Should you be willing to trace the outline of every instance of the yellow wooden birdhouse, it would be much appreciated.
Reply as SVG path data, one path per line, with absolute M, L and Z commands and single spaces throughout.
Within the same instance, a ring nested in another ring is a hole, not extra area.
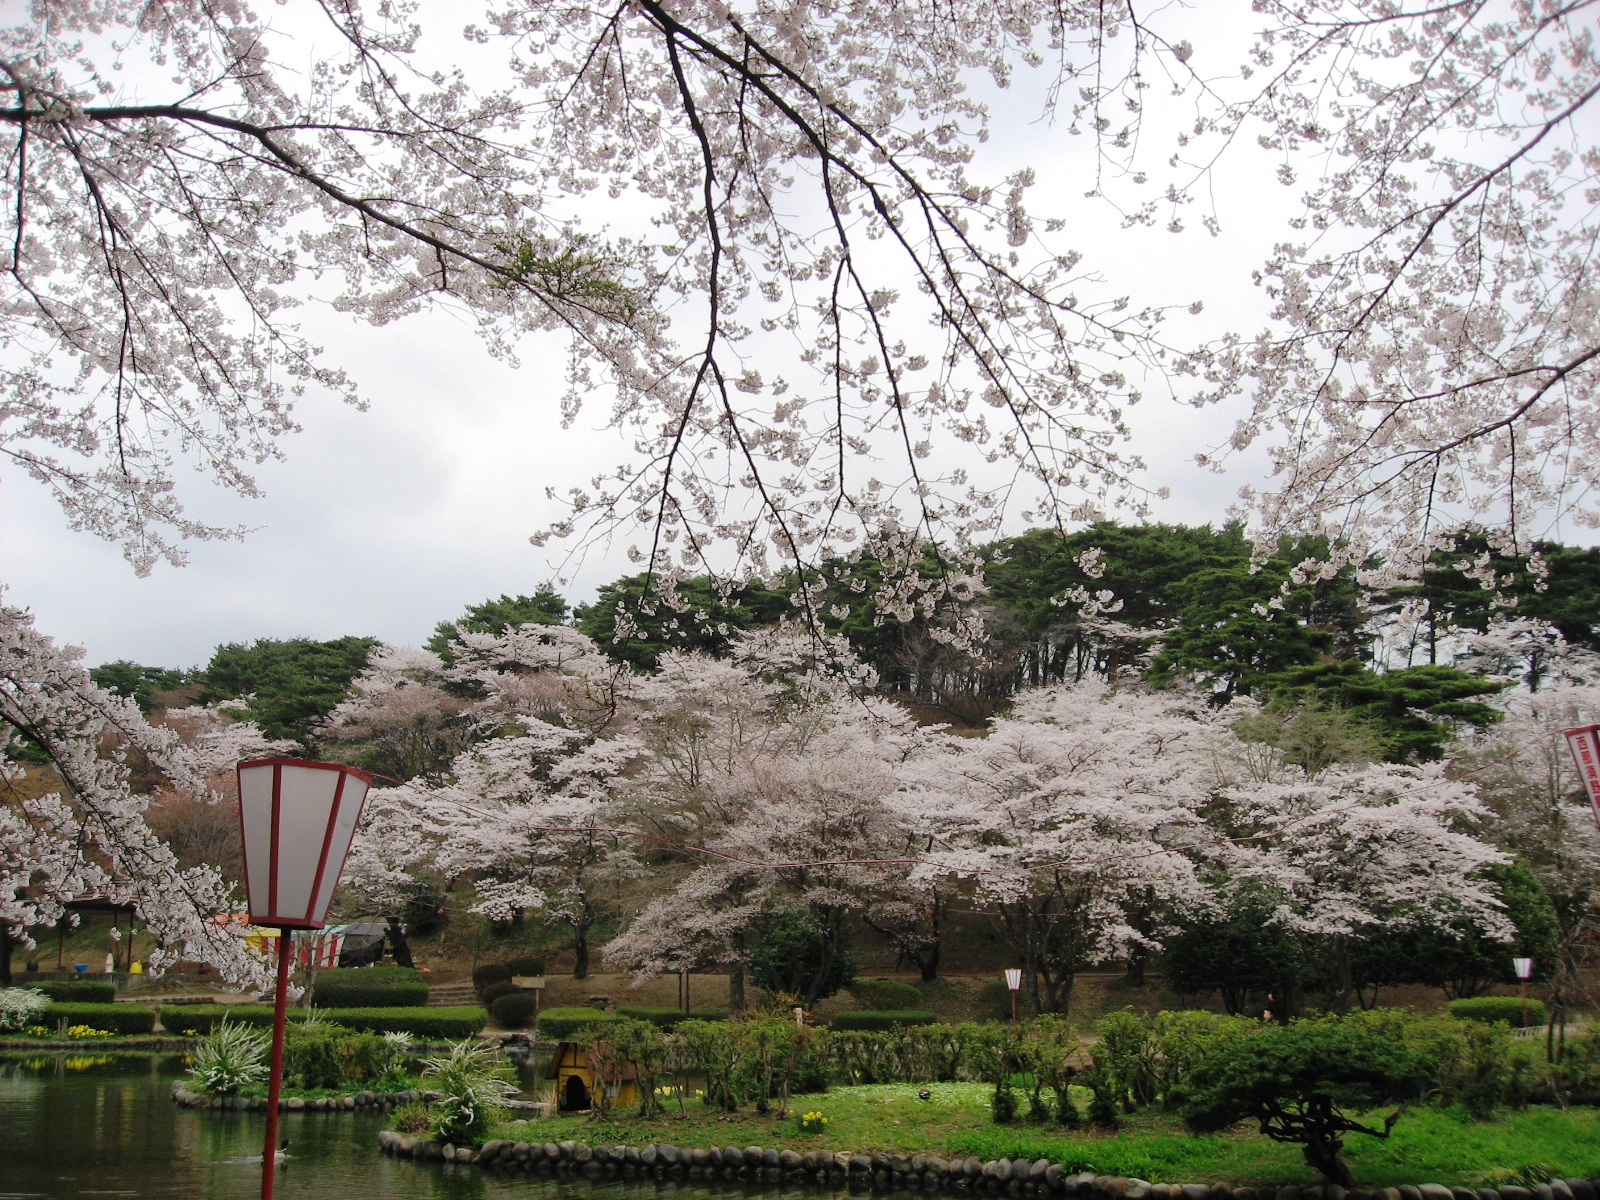
M 559 1043 L 546 1068 L 545 1078 L 556 1081 L 556 1105 L 559 1112 L 585 1112 L 592 1108 L 595 1077 L 586 1049 L 574 1042 L 563 1041 Z M 637 1078 L 635 1068 L 630 1064 L 622 1071 L 620 1080 L 608 1086 L 609 1107 L 622 1108 L 638 1104 Z

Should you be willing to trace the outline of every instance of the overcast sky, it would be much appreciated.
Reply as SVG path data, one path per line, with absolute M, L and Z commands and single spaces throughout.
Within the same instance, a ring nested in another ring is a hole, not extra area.
M 616 435 L 597 429 L 606 407 L 603 401 L 567 432 L 557 426 L 564 357 L 558 337 L 527 341 L 517 371 L 491 358 L 460 319 L 440 312 L 372 330 L 315 304 L 304 310 L 303 328 L 357 379 L 372 408 L 363 414 L 313 394 L 297 409 L 305 431 L 286 441 L 287 460 L 260 469 L 265 499 L 243 502 L 197 484 L 186 493 L 191 512 L 205 520 L 247 523 L 254 531 L 241 543 L 194 543 L 189 566 L 136 579 L 116 547 L 68 530 L 49 496 L 13 470 L 0 479 L 0 530 L 8 601 L 34 610 L 44 631 L 85 648 L 91 664 L 124 657 L 148 664 L 190 666 L 203 662 L 218 643 L 272 636 L 367 634 L 414 645 L 439 621 L 488 596 L 530 591 L 555 576 L 563 550 L 534 549 L 527 536 L 555 515 L 543 490 L 576 484 L 624 457 Z M 1040 119 L 1042 81 L 1023 78 L 1001 107 L 995 135 L 973 173 L 993 179 L 1022 164 L 1034 165 L 1041 181 L 1029 204 L 1035 213 L 1065 215 L 1087 261 L 1143 301 L 1206 300 L 1205 326 L 1259 327 L 1264 308 L 1248 276 L 1270 247 L 1293 198 L 1272 182 L 1270 161 L 1240 158 L 1218 194 L 1224 236 L 1123 230 L 1103 203 L 1083 199 L 1089 178 L 1087 146 Z M 1171 488 L 1157 517 L 1180 522 L 1220 521 L 1240 484 L 1259 481 L 1260 457 L 1246 459 L 1222 479 L 1194 467 L 1193 454 L 1225 437 L 1232 413 L 1190 409 L 1152 398 L 1134 412 L 1135 448 L 1150 462 L 1149 484 Z M 564 591 L 577 601 L 590 598 L 596 585 L 631 570 L 619 546 L 593 548 Z

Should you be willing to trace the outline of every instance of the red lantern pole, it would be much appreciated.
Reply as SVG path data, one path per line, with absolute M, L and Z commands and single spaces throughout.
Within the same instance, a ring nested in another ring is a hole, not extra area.
M 279 935 L 274 1017 L 271 1047 L 269 1085 L 261 1190 L 261 1200 L 273 1200 L 278 1131 L 288 984 L 292 956 L 290 952 L 292 931 L 281 927 Z

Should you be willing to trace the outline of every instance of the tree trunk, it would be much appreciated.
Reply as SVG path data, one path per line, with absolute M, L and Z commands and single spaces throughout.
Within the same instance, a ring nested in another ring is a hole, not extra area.
M 747 1005 L 745 993 L 745 971 L 743 953 L 745 946 L 745 933 L 741 930 L 733 935 L 732 942 L 736 956 L 730 967 L 729 978 L 729 1007 L 732 1014 L 741 1015 L 746 1012 Z
M 1347 1189 L 1354 1186 L 1351 1172 L 1340 1156 L 1342 1141 L 1336 1137 L 1313 1134 L 1306 1143 L 1303 1152 L 1306 1163 L 1319 1172 L 1331 1183 Z
M 9 925 L 0 921 L 0 986 L 9 987 L 13 984 L 12 965 L 13 940 Z
M 586 980 L 589 974 L 589 960 L 588 923 L 583 921 L 573 922 L 575 963 L 573 977 L 577 980 Z
M 926 982 L 932 982 L 938 980 L 938 970 L 940 959 L 940 944 L 935 943 L 928 954 L 922 957 L 919 962 L 921 981 Z
M 386 930 L 392 956 L 397 966 L 414 968 L 414 962 L 402 924 L 397 916 L 389 916 Z

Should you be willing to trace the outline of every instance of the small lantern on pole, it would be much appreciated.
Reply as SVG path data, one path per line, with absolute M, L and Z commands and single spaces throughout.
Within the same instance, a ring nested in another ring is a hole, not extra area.
M 1522 1028 L 1528 1028 L 1527 984 L 1532 975 L 1533 967 L 1533 959 L 1529 957 L 1514 957 L 1513 962 L 1514 972 L 1518 978 L 1522 1003 Z
M 322 929 L 372 778 L 364 773 L 341 765 L 282 758 L 243 761 L 237 765 L 245 883 L 251 923 L 279 928 L 275 1000 L 261 1194 L 263 1200 L 273 1200 L 288 980 L 293 956 L 289 942 L 295 929 Z
M 1017 1007 L 1018 995 L 1022 982 L 1022 970 L 1015 968 L 1009 968 L 1004 971 L 1005 982 L 1010 992 L 1013 1026 L 1015 1031 L 1018 1025 L 1018 1016 Z

